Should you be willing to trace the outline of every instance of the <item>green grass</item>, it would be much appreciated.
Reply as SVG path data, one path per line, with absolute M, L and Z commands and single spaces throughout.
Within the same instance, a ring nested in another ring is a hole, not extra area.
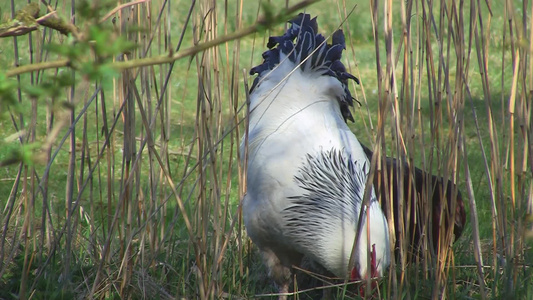
M 91 103 L 76 126 L 74 170 L 69 171 L 69 139 L 62 145 L 50 167 L 50 179 L 39 187 L 48 160 L 37 155 L 38 151 L 24 150 L 30 159 L 0 169 L 0 192 L 3 196 L 0 232 L 6 235 L 0 272 L 0 299 L 29 298 L 68 299 L 92 296 L 98 298 L 208 298 L 250 298 L 255 295 L 275 292 L 255 247 L 246 236 L 237 208 L 244 189 L 237 154 L 245 117 L 245 84 L 254 79 L 242 73 L 259 63 L 269 35 L 282 33 L 285 25 L 279 24 L 270 29 L 175 62 L 161 113 L 153 116 L 157 124 L 150 132 L 154 140 L 153 148 L 146 146 L 139 156 L 139 148 L 147 132 L 137 103 L 129 118 L 134 121 L 135 149 L 128 167 L 124 146 L 128 141 L 123 117 L 119 115 L 121 84 L 106 80 L 103 92 L 112 147 L 102 150 L 105 137 L 102 112 L 102 93 Z M 381 285 L 382 295 L 398 294 L 405 299 L 430 299 L 438 286 L 450 299 L 481 299 L 473 242 L 473 227 L 479 228 L 484 264 L 486 292 L 489 298 L 501 298 L 513 290 L 515 299 L 526 299 L 533 295 L 531 240 L 519 240 L 521 231 L 531 227 L 524 220 L 531 197 L 530 160 L 526 174 L 515 174 L 517 209 L 510 207 L 511 174 L 507 151 L 510 144 L 509 99 L 511 92 L 513 70 L 511 49 L 520 45 L 521 55 L 529 57 L 529 45 L 510 38 L 504 3 L 491 3 L 493 14 L 490 18 L 485 4 L 481 5 L 487 39 L 489 96 L 483 89 L 474 44 L 472 48 L 467 80 L 470 97 L 461 85 L 464 104 L 457 107 L 463 122 L 466 151 L 479 222 L 472 224 L 470 204 L 466 204 L 468 223 L 462 237 L 453 245 L 454 267 L 446 270 L 442 283 L 435 278 L 435 261 L 411 265 L 403 272 L 397 267 Z M 343 60 L 351 72 L 361 79 L 362 84 L 350 86 L 354 95 L 363 105 L 354 109 L 355 123 L 349 125 L 363 143 L 371 146 L 378 133 L 379 90 L 370 2 L 359 3 L 342 28 L 349 35 Z M 22 144 L 17 139 L 5 140 L 22 128 L 27 129 L 23 144 L 41 146 L 50 134 L 49 125 L 52 115 L 56 126 L 67 107 L 71 91 L 76 95 L 75 116 L 96 89 L 96 81 L 84 79 L 78 69 L 75 87 L 62 89 L 55 98 L 47 94 L 35 101 L 23 92 L 18 106 L 0 118 L 0 162 L 10 158 Z M 420 70 L 421 82 L 414 101 L 421 111 L 415 115 L 413 138 L 406 139 L 407 145 L 414 145 L 412 156 L 416 165 L 442 175 L 452 154 L 448 140 L 456 123 L 447 109 L 443 108 L 438 143 L 432 143 L 430 125 L 435 123 L 428 85 L 427 60 L 415 61 L 414 71 Z M 163 12 L 161 25 L 155 24 L 161 1 L 151 1 L 151 22 L 123 25 L 133 34 L 128 37 L 143 46 L 151 32 L 155 35 L 148 56 L 163 54 L 176 47 L 184 25 L 190 1 L 175 1 Z M 208 1 L 199 1 L 185 30 L 182 50 L 211 34 L 222 35 L 236 30 L 239 3 L 218 1 L 210 10 Z M 492 162 L 489 124 L 496 127 L 502 174 L 491 181 L 502 180 L 502 190 L 496 199 L 503 204 L 499 215 L 506 227 L 505 242 L 510 243 L 511 226 L 515 226 L 512 252 L 506 266 L 496 265 L 494 257 L 506 252 L 500 240 L 493 251 L 492 225 L 499 220 L 493 217 L 485 161 Z M 143 109 L 153 114 L 169 65 L 146 67 L 134 83 L 139 92 Z M 323 1 L 306 8 L 306 12 L 317 16 L 321 31 L 326 35 L 336 30 L 344 18 L 343 1 Z M 42 46 L 42 31 L 32 32 L 33 55 L 29 50 L 28 36 L 17 37 L 20 66 L 30 64 L 30 57 L 47 62 L 59 58 Z M 0 47 L 0 65 L 6 70 L 15 64 L 14 38 L 5 38 Z M 21 89 L 50 79 L 56 75 L 54 69 L 20 76 Z M 422 3 L 418 3 L 418 12 L 412 15 L 413 58 L 427 54 L 418 48 Z M 382 3 L 379 9 L 378 42 L 382 71 L 387 73 Z M 384 129 L 388 155 L 395 156 L 397 134 L 393 131 L 390 107 Z M 399 2 L 393 4 L 394 58 L 402 37 Z M 257 20 L 258 2 L 243 2 L 242 28 Z M 457 74 L 455 44 L 451 43 L 448 75 L 452 89 L 462 78 Z M 458 184 L 467 202 L 467 178 L 461 149 L 457 166 Z M 514 134 L 516 167 L 521 166 L 521 127 L 517 109 Z M 518 81 L 518 102 L 531 87 L 527 68 Z M 431 50 L 435 60 L 433 66 L 438 67 L 438 40 L 431 29 Z M 69 127 L 68 121 L 53 141 L 51 151 L 55 152 Z M 71 231 L 66 231 L 68 199 L 77 205 L 72 214 Z M 124 197 L 125 173 L 129 167 L 133 177 L 128 196 Z M 514 0 L 514 22 L 521 24 L 521 4 Z M 400 94 L 403 56 L 401 51 L 396 71 Z M 218 25 L 216 29 L 209 28 L 208 12 L 216 12 Z M 51 41 L 67 47 L 68 39 L 54 32 Z M 392 277 L 407 279 L 396 291 L 389 283 Z M 117 21 L 114 29 L 110 22 L 103 22 L 104 29 L 120 35 Z M 2 19 L 8 19 L 9 3 L 1 3 Z M 70 199 L 66 188 L 69 178 L 73 178 L 74 191 Z M 440 8 L 436 2 L 432 12 L 438 27 Z M 68 20 L 69 4 L 56 10 Z M 271 1 L 276 11 L 285 5 L 285 1 Z M 409 134 L 406 119 L 401 120 L 404 137 Z M 469 21 L 469 4 L 464 4 L 463 17 Z M 80 19 L 76 23 L 83 30 L 90 20 Z M 31 137 L 31 122 L 35 122 L 35 141 Z M 487 118 L 487 102 L 492 110 L 493 119 Z M 450 33 L 444 25 L 444 46 Z M 479 137 L 487 154 L 484 158 L 479 145 Z M 476 114 L 480 132 L 475 128 L 473 110 Z M 135 40 L 136 28 L 145 35 Z M 129 59 L 139 57 L 141 52 L 138 48 Z M 469 37 L 469 26 L 466 20 L 464 35 Z M 131 171 L 137 154 L 139 167 Z M 409 111 L 407 104 L 402 109 L 404 119 Z M 399 100 L 410 103 L 411 99 L 399 95 Z M 446 101 L 442 82 L 438 88 Z M 15 180 L 22 164 L 21 180 Z M 145 14 L 147 6 L 140 6 L 139 10 Z M 110 130 L 116 117 L 118 126 Z M 14 187 L 14 198 L 7 199 Z M 88 177 L 87 188 L 80 190 Z M 87 92 L 80 92 L 87 83 Z

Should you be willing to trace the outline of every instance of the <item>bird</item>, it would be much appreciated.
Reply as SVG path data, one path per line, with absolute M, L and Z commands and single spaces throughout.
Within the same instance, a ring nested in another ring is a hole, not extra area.
M 345 44 L 344 33 L 340 29 L 331 34 L 331 44 L 318 30 L 318 22 L 308 14 L 302 13 L 288 22 L 289 27 L 282 36 L 270 36 L 267 44 L 268 50 L 263 53 L 263 62 L 249 71 L 251 75 L 257 74 L 250 89 L 248 103 L 248 126 L 241 145 L 242 161 L 246 169 L 246 192 L 242 201 L 242 215 L 247 234 L 260 251 L 270 276 L 278 287 L 280 299 L 286 299 L 293 272 L 293 266 L 299 266 L 305 257 L 342 279 L 359 280 L 384 276 L 390 262 L 389 231 L 386 218 L 378 202 L 373 188 L 369 189 L 368 201 L 364 201 L 365 185 L 368 179 L 369 161 L 361 145 L 346 123 L 354 120 L 350 111 L 353 101 L 348 85 L 349 80 L 359 81 L 347 71 L 341 60 Z M 353 253 L 353 264 L 349 263 Z
M 432 175 L 422 169 L 415 167 L 411 168 L 407 163 L 403 163 L 403 194 L 400 194 L 399 182 L 400 174 L 400 163 L 396 158 L 385 157 L 385 166 L 386 172 L 374 172 L 373 184 L 384 212 L 388 211 L 388 199 L 392 195 L 392 205 L 394 216 L 394 223 L 396 238 L 395 248 L 396 256 L 399 256 L 399 251 L 401 239 L 401 230 L 405 231 L 405 236 L 408 246 L 407 261 L 411 262 L 418 258 L 422 258 L 423 250 L 423 237 L 427 236 L 430 244 L 433 248 L 433 253 L 437 253 L 441 234 L 446 234 L 452 232 L 454 237 L 453 241 L 457 241 L 461 236 L 466 224 L 466 214 L 462 195 L 457 185 L 448 179 L 446 185 L 443 177 Z M 371 162 L 373 155 L 372 150 L 363 144 L 361 144 L 367 157 Z M 400 206 L 402 202 L 404 210 L 403 215 L 405 229 L 401 228 L 400 221 Z M 424 206 L 430 207 L 429 224 L 423 214 Z M 441 211 L 445 215 L 441 224 Z M 432 197 L 430 202 L 426 195 Z

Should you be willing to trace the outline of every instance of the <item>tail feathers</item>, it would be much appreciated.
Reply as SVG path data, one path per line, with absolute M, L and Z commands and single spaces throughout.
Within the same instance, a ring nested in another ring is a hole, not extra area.
M 324 36 L 318 33 L 318 25 L 315 17 L 311 19 L 310 15 L 301 13 L 295 18 L 289 22 L 292 26 L 281 36 L 271 36 L 266 46 L 270 49 L 263 53 L 263 63 L 251 69 L 250 75 L 258 74 L 259 75 L 254 81 L 250 93 L 258 85 L 267 72 L 273 70 L 280 62 L 281 54 L 296 65 L 300 65 L 301 70 L 305 72 L 310 71 L 315 72 L 319 75 L 331 76 L 337 78 L 342 84 L 344 88 L 344 95 L 343 99 L 338 99 L 344 120 L 354 120 L 349 108 L 353 103 L 353 98 L 348 88 L 347 80 L 351 79 L 359 83 L 359 80 L 354 76 L 346 71 L 345 67 L 341 61 L 342 53 L 346 47 L 344 34 L 341 30 L 337 30 L 332 36 L 332 44 L 327 44 Z M 296 44 L 293 43 L 296 38 Z

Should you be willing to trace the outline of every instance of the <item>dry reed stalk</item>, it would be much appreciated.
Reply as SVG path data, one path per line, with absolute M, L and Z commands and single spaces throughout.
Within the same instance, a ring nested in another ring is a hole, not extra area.
M 462 55 L 466 52 L 462 18 L 463 6 L 457 7 L 453 2 L 451 6 L 441 0 L 438 11 L 442 12 L 441 16 L 434 15 L 435 8 L 421 1 L 422 19 L 421 36 L 425 51 L 413 53 L 409 38 L 410 27 L 404 18 L 402 22 L 404 35 L 395 55 L 399 58 L 403 46 L 403 80 L 401 86 L 400 98 L 377 96 L 381 99 L 391 99 L 393 104 L 380 105 L 380 117 L 386 116 L 387 110 L 391 109 L 392 113 L 391 127 L 396 145 L 398 159 L 402 159 L 406 153 L 416 150 L 410 140 L 404 140 L 403 136 L 413 136 L 414 119 L 409 118 L 412 114 L 405 113 L 415 108 L 415 92 L 423 89 L 420 81 L 412 62 L 425 58 L 429 93 L 430 119 L 431 149 L 442 149 L 441 127 L 443 123 L 443 113 L 448 112 L 449 126 L 446 151 L 449 155 L 442 156 L 440 151 L 430 153 L 429 160 L 423 157 L 423 162 L 427 162 L 429 167 L 424 167 L 431 172 L 434 158 L 445 180 L 451 178 L 454 182 L 458 179 L 456 173 L 459 145 L 456 141 L 463 135 L 461 125 L 464 121 L 461 115 L 455 115 L 463 110 L 462 91 L 465 84 L 463 72 L 467 72 L 469 59 L 465 60 L 467 68 L 463 67 Z M 434 289 L 433 297 L 445 293 L 448 270 L 446 262 L 452 261 L 453 252 L 448 252 L 451 236 L 449 232 L 441 232 L 440 248 L 436 267 L 429 270 L 437 270 L 431 277 L 435 278 L 437 285 Z M 378 88 L 378 95 L 383 91 L 388 95 L 394 95 L 388 90 L 394 87 L 394 68 L 388 67 L 384 77 L 380 76 L 381 72 L 379 46 L 380 39 L 377 23 L 377 1 L 371 6 L 373 18 L 374 37 L 378 70 L 378 86 L 383 82 L 388 84 Z M 387 58 L 387 67 L 391 64 L 393 56 L 391 44 L 392 36 L 387 33 L 392 18 L 386 13 L 392 9 L 392 3 L 385 3 L 384 21 L 385 27 L 384 41 Z M 454 47 L 457 55 L 455 82 L 451 80 L 450 65 L 454 62 L 450 61 L 451 51 Z M 481 253 L 479 239 L 477 234 L 478 268 L 480 272 L 480 284 L 484 293 Z M 378 117 L 378 142 L 384 138 L 384 123 Z M 484 42 L 475 48 L 481 50 L 484 55 L 480 62 L 486 61 L 488 48 Z M 422 147 L 426 148 L 424 135 L 425 129 L 420 127 Z M 479 14 L 479 20 L 482 16 L 479 9 L 474 9 L 477 3 L 471 3 L 474 15 Z M 431 203 L 428 203 L 423 214 L 429 219 Z M 432 46 L 435 41 L 434 34 L 437 38 L 438 51 L 435 55 Z M 418 101 L 419 125 L 423 124 Z M 410 12 L 414 4 L 410 0 L 406 4 Z M 454 83 L 456 92 L 452 92 L 450 83 Z M 474 228 L 478 228 L 474 210 Z M 487 72 L 483 72 L 482 77 L 487 82 Z M 475 207 L 472 192 L 471 205 Z M 441 215 L 444 215 L 445 205 L 441 209 Z M 406 10 L 402 3 L 401 7 L 402 13 Z M 471 25 L 476 26 L 476 17 Z M 417 1 L 416 10 L 420 9 Z M 446 94 L 440 93 L 442 88 Z M 406 129 L 406 135 L 401 133 Z M 431 191 L 426 191 L 429 197 Z M 410 216 L 400 216 L 405 219 Z M 413 163 L 412 157 L 408 162 Z M 404 106 L 398 105 L 407 102 Z M 415 61 L 411 55 L 415 55 Z
M 41 100 L 26 98 L 19 88 L 17 100 L 29 110 L 10 114 L 14 130 L 27 133 L 18 140 L 21 145 L 42 141 L 44 167 L 21 164 L 12 170 L 13 183 L 1 216 L 0 279 L 21 257 L 20 299 L 35 297 L 38 287 L 56 272 L 65 292 L 74 285 L 81 296 L 104 298 L 115 295 L 148 298 L 159 289 L 163 296 L 210 298 L 253 295 L 254 260 L 252 247 L 244 234 L 239 209 L 233 212 L 234 198 L 242 199 L 246 180 L 245 169 L 238 163 L 240 138 L 246 129 L 243 106 L 248 88 L 241 68 L 258 62 L 252 53 L 248 62 L 247 47 L 262 49 L 264 42 L 223 40 L 235 32 L 244 32 L 249 2 L 193 1 L 187 11 L 181 10 L 181 31 L 175 30 L 176 11 L 166 0 L 140 2 L 117 10 L 117 33 L 138 44 L 139 48 L 123 55 L 124 61 L 177 53 L 191 39 L 186 34 L 191 18 L 195 26 L 195 42 L 226 42 L 219 47 L 198 51 L 190 68 L 173 70 L 174 64 L 137 67 L 123 71 L 111 90 L 98 81 L 91 92 L 92 82 L 85 79 L 67 89 L 61 99 L 52 99 L 44 114 L 39 111 Z M 396 217 L 405 223 L 394 229 L 401 232 L 400 260 L 394 263 L 385 284 L 385 298 L 413 297 L 431 284 L 431 298 L 453 297 L 454 285 L 464 285 L 485 299 L 515 292 L 529 274 L 527 235 L 533 235 L 525 213 L 533 214 L 531 119 L 533 64 L 529 61 L 533 46 L 533 36 L 530 3 L 506 1 L 501 12 L 493 11 L 488 1 L 402 1 L 371 1 L 370 10 L 376 62 L 378 111 L 376 123 L 368 107 L 364 123 L 375 144 L 371 170 L 387 177 L 384 158 L 391 154 L 400 161 L 400 175 L 404 166 L 421 165 L 422 169 L 456 182 L 465 183 L 469 206 L 473 255 L 458 254 L 450 248 L 452 233 L 441 230 L 438 250 L 433 254 L 431 238 L 424 238 L 423 260 L 413 265 L 408 263 L 407 223 L 415 216 L 387 213 L 392 228 Z M 31 63 L 50 63 L 55 59 L 43 45 L 64 40 L 45 30 L 13 39 L 14 65 L 27 56 Z M 494 86 L 492 27 L 499 15 L 503 15 L 500 87 Z M 18 76 L 19 82 L 37 86 L 60 72 L 40 70 Z M 482 89 L 483 114 L 478 116 L 471 89 L 474 80 Z M 170 79 L 174 71 L 187 73 L 183 90 L 175 88 Z M 430 222 L 432 202 L 421 205 L 420 222 Z M 73 16 L 77 1 L 72 0 L 57 13 Z M 59 111 L 54 105 L 66 98 L 73 109 Z M 361 92 L 364 104 L 370 96 L 362 77 Z M 336 9 L 350 21 L 345 0 Z M 58 176 L 66 168 L 65 184 L 57 188 Z M 197 89 L 194 104 L 184 95 Z M 483 224 L 485 208 L 490 210 L 490 223 Z M 476 278 L 466 277 L 463 270 L 474 270 Z M 479 180 L 486 184 L 487 192 L 479 192 Z M 93 265 L 89 272 L 82 269 L 86 261 Z M 495 101 L 499 87 L 502 93 L 500 104 Z M 46 129 L 38 131 L 43 114 Z M 421 196 L 431 199 L 432 190 L 427 190 Z M 473 257 L 475 266 L 463 265 Z M 359 52 L 354 46 L 351 51 L 354 57 Z M 447 208 L 440 207 L 443 220 Z M 350 33 L 348 21 L 342 26 Z M 11 1 L 13 15 L 15 2 Z

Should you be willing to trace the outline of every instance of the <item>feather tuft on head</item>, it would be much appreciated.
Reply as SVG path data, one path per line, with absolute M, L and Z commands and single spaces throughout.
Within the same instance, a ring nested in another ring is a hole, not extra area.
M 331 44 L 326 43 L 326 38 L 322 35 L 317 33 L 318 29 L 316 18 L 311 18 L 309 14 L 300 13 L 297 17 L 289 21 L 290 26 L 282 36 L 270 36 L 267 46 L 270 49 L 263 53 L 263 63 L 249 70 L 251 75 L 258 74 L 253 83 L 250 92 L 259 85 L 262 77 L 269 71 L 273 70 L 280 63 L 282 59 L 288 59 L 296 65 L 299 65 L 302 71 L 316 72 L 322 76 L 331 76 L 339 80 L 344 88 L 344 96 L 339 101 L 341 112 L 344 119 L 354 121 L 353 117 L 348 107 L 353 106 L 353 98 L 348 87 L 348 80 L 351 79 L 355 81 L 359 84 L 359 79 L 347 72 L 343 63 L 341 62 L 342 52 L 346 47 L 344 34 L 342 30 L 338 30 L 332 35 Z

